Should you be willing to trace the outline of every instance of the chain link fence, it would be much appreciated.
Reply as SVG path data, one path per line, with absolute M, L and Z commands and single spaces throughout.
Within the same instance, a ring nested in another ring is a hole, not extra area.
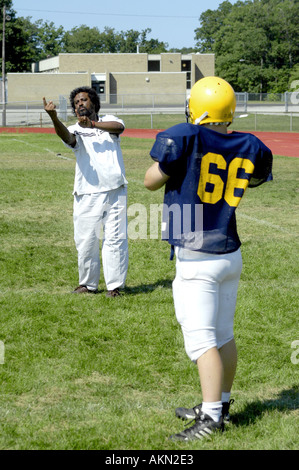
M 179 115 L 182 122 L 185 118 L 186 95 L 160 94 L 139 95 L 111 95 L 107 97 L 101 94 L 101 114 L 112 114 L 120 116 L 143 116 L 147 128 L 159 128 L 157 121 L 164 115 Z M 299 91 L 291 93 L 287 92 L 282 94 L 276 93 L 236 93 L 237 99 L 236 118 L 246 115 L 254 117 L 254 130 L 258 130 L 259 115 L 271 115 L 282 116 L 284 120 L 288 122 L 287 131 L 299 131 L 299 126 L 297 122 L 299 118 Z M 38 101 L 9 102 L 4 105 L 0 103 L 0 126 L 15 127 L 29 126 L 42 127 L 52 126 L 52 122 L 43 108 L 42 100 Z M 66 123 L 74 117 L 67 96 L 59 96 L 55 102 L 59 118 Z M 127 120 L 134 123 L 133 119 Z

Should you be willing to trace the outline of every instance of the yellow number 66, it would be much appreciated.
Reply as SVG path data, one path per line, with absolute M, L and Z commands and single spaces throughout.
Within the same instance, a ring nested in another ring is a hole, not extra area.
M 228 174 L 226 188 L 224 188 L 224 183 L 220 175 L 210 173 L 210 164 L 215 164 L 220 170 L 227 170 L 227 163 L 221 154 L 207 153 L 202 159 L 200 176 L 197 193 L 202 202 L 211 204 L 215 204 L 224 197 L 225 201 L 232 207 L 237 207 L 242 197 L 235 196 L 235 189 L 239 188 L 245 191 L 249 183 L 249 179 L 246 179 L 237 177 L 238 171 L 239 169 L 243 169 L 247 174 L 251 175 L 254 170 L 254 165 L 250 160 L 237 157 L 232 160 L 228 167 Z M 211 184 L 211 191 L 207 191 L 207 184 Z

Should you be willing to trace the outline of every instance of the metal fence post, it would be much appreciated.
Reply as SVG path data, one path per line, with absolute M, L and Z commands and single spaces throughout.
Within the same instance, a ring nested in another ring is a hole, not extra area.
M 60 95 L 59 98 L 59 118 L 64 121 L 67 121 L 67 102 L 66 98 L 62 95 Z

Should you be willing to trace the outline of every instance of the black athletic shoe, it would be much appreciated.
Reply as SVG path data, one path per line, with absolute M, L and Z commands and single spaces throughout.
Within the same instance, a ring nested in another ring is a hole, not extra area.
M 187 409 L 189 408 L 180 407 L 175 409 L 175 413 L 178 418 L 184 420 L 190 420 L 195 419 L 200 415 L 202 404 L 198 404 L 200 405 L 197 405 L 193 408 Z
M 188 441 L 210 437 L 211 434 L 217 431 L 224 431 L 224 425 L 222 417 L 221 417 L 219 422 L 215 422 L 209 415 L 201 413 L 198 417 L 195 418 L 195 423 L 191 427 L 176 434 L 170 436 L 170 439 L 175 440 Z
M 230 405 L 234 403 L 234 399 L 230 399 L 229 402 L 223 402 L 222 407 L 222 415 L 224 423 L 228 424 L 230 421 L 230 416 L 229 411 Z
M 195 419 L 200 415 L 201 411 L 202 404 L 200 404 L 191 409 L 180 407 L 181 408 L 176 408 L 175 413 L 177 417 L 183 420 L 190 420 Z M 230 405 L 235 401 L 232 399 L 228 402 L 224 402 L 222 405 L 222 415 L 224 423 L 229 423 L 230 419 L 229 410 Z

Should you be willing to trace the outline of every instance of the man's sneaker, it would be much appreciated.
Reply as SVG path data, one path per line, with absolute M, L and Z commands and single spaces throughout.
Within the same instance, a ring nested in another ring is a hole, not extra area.
M 183 420 L 190 420 L 195 419 L 200 415 L 201 411 L 202 404 L 199 404 L 193 408 L 189 408 L 191 409 L 180 407 L 182 408 L 176 408 L 175 413 L 177 417 Z M 235 401 L 232 399 L 230 399 L 229 402 L 223 402 L 222 405 L 222 415 L 224 423 L 229 423 L 230 419 L 229 410 L 230 405 Z
M 189 420 L 196 419 L 200 414 L 202 406 L 202 404 L 198 404 L 200 405 L 197 405 L 193 408 L 187 409 L 189 408 L 180 407 L 175 409 L 175 413 L 178 418 L 184 420 Z
M 191 427 L 176 434 L 170 436 L 170 439 L 175 440 L 189 441 L 199 439 L 210 437 L 211 434 L 217 431 L 223 431 L 224 427 L 223 418 L 221 417 L 219 422 L 215 422 L 209 415 L 201 413 L 198 417 L 195 418 L 195 423 Z
M 230 405 L 234 403 L 234 399 L 230 399 L 229 402 L 223 402 L 222 405 L 222 415 L 224 423 L 228 424 L 230 421 L 230 416 L 229 411 Z
M 117 288 L 113 290 L 108 290 L 106 294 L 107 297 L 111 297 L 112 298 L 121 296 L 121 294 L 119 290 L 119 288 Z
M 77 294 L 89 293 L 94 294 L 98 293 L 98 291 L 97 289 L 93 290 L 89 289 L 84 285 L 80 285 L 72 291 L 72 293 Z

